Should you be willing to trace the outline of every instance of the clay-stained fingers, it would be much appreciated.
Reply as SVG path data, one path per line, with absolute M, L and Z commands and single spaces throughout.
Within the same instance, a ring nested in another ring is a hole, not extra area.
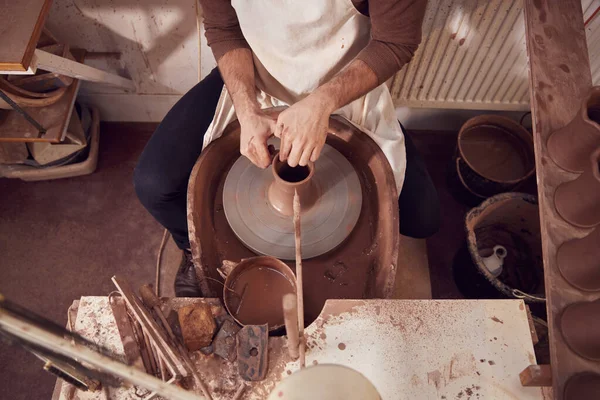
M 292 167 L 296 167 L 299 163 L 305 146 L 303 146 L 300 142 L 296 141 L 292 144 L 292 148 L 288 157 L 287 160 L 288 165 Z
M 279 157 L 280 161 L 286 161 L 291 151 L 293 139 L 289 133 L 289 130 L 285 127 L 282 132 L 280 137 L 281 139 Z
M 306 166 L 309 162 L 314 151 L 315 147 L 310 146 L 306 146 L 306 147 L 303 151 L 299 163 L 300 166 Z
M 263 169 L 269 166 L 271 161 L 266 141 L 259 143 L 254 144 L 254 150 L 256 158 L 256 163 L 254 164 Z
M 326 141 L 326 135 L 325 137 L 320 143 L 315 146 L 310 157 L 310 161 L 315 162 L 316 162 L 320 155 Z
M 277 123 L 277 121 L 274 121 L 274 124 L 273 133 L 276 137 L 281 138 L 284 130 L 284 124 L 282 123 Z
M 251 137 L 247 144 L 244 146 L 240 145 L 240 153 L 250 160 L 254 165 L 259 166 L 259 160 L 256 151 L 254 141 L 255 141 L 255 137 Z

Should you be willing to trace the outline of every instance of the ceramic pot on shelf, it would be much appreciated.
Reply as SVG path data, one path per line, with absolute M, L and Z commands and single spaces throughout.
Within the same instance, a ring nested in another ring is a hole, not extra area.
M 566 307 L 560 318 L 560 329 L 565 340 L 570 349 L 581 357 L 591 360 L 600 361 L 600 299 L 592 302 L 580 302 L 572 304 Z
M 555 163 L 563 169 L 571 172 L 582 173 L 587 167 L 587 162 L 590 152 L 600 146 L 600 85 L 592 88 L 584 100 L 575 117 L 567 125 L 553 133 L 548 140 L 547 145 L 548 151 L 550 156 Z
M 572 400 L 595 399 L 600 392 L 600 375 L 589 372 L 582 372 L 584 373 L 579 373 L 573 376 L 566 382 L 564 390 L 564 400 Z
M 319 196 L 317 188 L 312 181 L 315 169 L 314 163 L 309 162 L 307 166 L 302 166 L 290 167 L 286 161 L 280 161 L 277 153 L 272 161 L 272 169 L 274 180 L 268 190 L 268 200 L 272 207 L 280 213 L 286 216 L 293 216 L 293 200 L 295 191 L 297 191 L 300 199 L 301 208 L 303 212 L 313 206 L 317 200 Z
M 554 203 L 557 211 L 563 219 L 575 226 L 586 228 L 590 228 L 600 224 L 600 147 L 597 147 L 590 157 L 587 158 L 587 168 L 577 179 L 561 184 L 556 190 L 554 197 Z
M 600 291 L 600 228 L 597 228 L 582 239 L 576 239 L 566 242 L 559 247 L 557 254 L 557 265 L 563 277 L 572 285 L 580 290 L 589 291 Z

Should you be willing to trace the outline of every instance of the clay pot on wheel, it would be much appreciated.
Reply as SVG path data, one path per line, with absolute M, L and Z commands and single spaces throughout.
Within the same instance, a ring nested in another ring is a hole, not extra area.
M 592 373 L 581 373 L 576 375 L 575 375 L 568 380 L 565 385 L 563 398 L 566 400 L 574 400 L 597 399 L 600 392 L 600 375 Z
M 593 152 L 591 157 L 587 157 L 588 167 L 578 178 L 572 181 L 561 184 L 556 190 L 554 198 L 555 207 L 563 219 L 573 225 L 584 228 L 590 228 L 600 224 L 600 146 Z
M 547 143 L 549 154 L 553 161 L 562 168 L 568 171 L 579 173 L 583 172 L 587 167 L 587 162 L 590 152 L 600 146 L 600 86 L 593 87 L 582 103 L 581 107 L 576 116 L 564 127 L 554 132 L 550 137 Z
M 561 245 L 557 253 L 557 261 L 558 267 L 565 280 L 578 289 L 588 291 L 600 291 L 600 228 L 596 228 L 593 232 L 581 239 L 577 239 L 569 241 Z
M 289 216 L 293 216 L 293 200 L 295 191 L 297 191 L 300 199 L 300 203 L 303 210 L 309 209 L 315 203 L 319 196 L 317 189 L 311 180 L 315 170 L 314 163 L 309 162 L 307 166 L 300 166 L 292 167 L 288 165 L 286 161 L 280 161 L 278 152 L 272 162 L 272 169 L 274 180 L 268 190 L 268 199 L 271 205 L 279 212 L 284 215 Z
M 226 277 L 223 292 L 225 306 L 230 315 L 241 325 L 260 325 L 268 323 L 270 333 L 277 333 L 284 325 L 282 302 L 283 296 L 288 293 L 296 293 L 296 279 L 292 270 L 283 262 L 273 257 L 267 256 L 260 256 L 244 259 L 236 265 L 229 262 L 229 271 Z
M 582 357 L 592 360 L 600 360 L 600 299 L 593 302 L 581 302 L 572 304 L 563 311 L 560 321 L 561 332 L 568 346 L 577 354 Z

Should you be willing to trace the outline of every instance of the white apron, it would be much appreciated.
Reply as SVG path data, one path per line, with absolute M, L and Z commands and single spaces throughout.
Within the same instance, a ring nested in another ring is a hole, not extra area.
M 336 74 L 354 59 L 370 40 L 370 19 L 359 13 L 350 0 L 232 0 L 244 37 L 253 51 L 256 76 L 257 98 L 262 108 L 291 105 L 305 97 Z M 379 146 L 387 158 L 394 174 L 399 195 L 403 184 L 406 164 L 404 136 L 396 117 L 395 110 L 389 91 L 385 83 L 333 113 L 342 116 L 368 134 Z M 236 119 L 232 101 L 224 85 L 216 110 L 214 118 L 205 135 L 204 146 L 221 136 L 226 126 Z

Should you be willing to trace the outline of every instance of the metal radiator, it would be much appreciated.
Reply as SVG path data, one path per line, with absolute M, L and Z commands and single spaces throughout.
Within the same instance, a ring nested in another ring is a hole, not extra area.
M 391 93 L 396 105 L 412 107 L 502 110 L 529 110 L 529 83 L 522 0 L 429 0 L 423 27 L 423 39 L 412 61 L 393 77 L 391 83 Z M 584 20 L 591 19 L 586 26 L 594 84 L 600 84 L 600 15 L 591 18 L 600 5 L 600 0 L 583 0 Z

